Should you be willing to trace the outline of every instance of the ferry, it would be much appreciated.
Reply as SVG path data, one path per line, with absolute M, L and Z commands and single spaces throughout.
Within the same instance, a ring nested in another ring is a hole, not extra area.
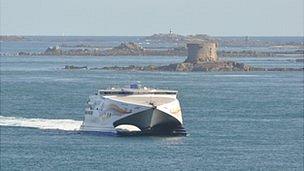
M 178 92 L 171 90 L 165 90 L 143 87 L 139 84 L 135 83 L 126 88 L 115 88 L 98 90 L 96 94 L 89 97 L 85 111 L 84 121 L 83 122 L 80 129 L 81 131 L 96 132 L 109 132 L 121 135 L 154 135 L 177 136 L 183 136 L 187 135 L 186 131 L 183 126 L 183 122 L 182 113 L 179 101 L 177 98 Z

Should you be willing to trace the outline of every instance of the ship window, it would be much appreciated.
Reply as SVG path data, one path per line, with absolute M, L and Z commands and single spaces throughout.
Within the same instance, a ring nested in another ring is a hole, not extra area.
M 117 94 L 121 94 L 125 95 L 134 94 L 131 92 L 117 92 Z
M 154 94 L 168 94 L 168 95 L 172 94 L 176 94 L 176 92 L 154 92 Z
M 92 115 L 93 113 L 93 111 L 85 111 L 85 115 L 86 114 Z
M 100 92 L 101 96 L 102 94 L 107 95 L 125 95 L 140 94 L 149 94 L 162 95 L 160 94 L 169 95 L 173 95 L 178 93 L 174 92 L 134 92 L 122 91 L 119 91 L 115 92 Z
M 119 94 L 123 95 L 126 95 L 133 94 L 133 92 L 129 92 L 119 91 L 117 92 L 100 92 L 100 94 L 111 95 L 121 95 Z

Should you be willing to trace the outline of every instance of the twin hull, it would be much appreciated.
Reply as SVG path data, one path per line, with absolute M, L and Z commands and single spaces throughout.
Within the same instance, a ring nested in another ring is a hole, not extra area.
M 90 97 L 90 99 L 85 110 L 85 116 L 84 121 L 81 127 L 81 131 L 108 132 L 113 132 L 122 135 L 136 134 L 157 135 L 185 135 L 186 133 L 183 127 L 182 114 L 179 102 L 175 95 L 139 95 L 117 96 L 107 96 L 95 95 Z

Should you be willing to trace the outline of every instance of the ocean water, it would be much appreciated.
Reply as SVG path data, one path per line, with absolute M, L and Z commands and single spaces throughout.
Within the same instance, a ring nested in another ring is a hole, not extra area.
M 304 83 L 303 72 L 223 72 L 201 73 L 157 72 L 132 72 L 75 70 L 71 71 L 63 70 L 64 65 L 85 65 L 92 67 L 135 64 L 140 65 L 153 64 L 160 65 L 183 61 L 184 57 L 54 57 L 50 56 L 38 57 L 20 57 L 0 57 L 1 63 L 1 75 L 0 154 L 0 164 L 1 170 L 303 170 L 303 154 L 304 150 L 303 127 Z M 128 85 L 132 81 L 141 81 L 143 85 L 159 88 L 166 88 L 178 90 L 183 113 L 185 127 L 189 135 L 185 137 L 120 137 L 109 134 L 92 135 L 78 132 L 84 113 L 84 107 L 89 95 L 94 94 L 97 89 Z M 294 67 L 295 63 L 282 59 L 262 64 L 270 67 L 281 65 Z M 256 58 L 240 59 L 257 66 L 261 64 L 261 59 Z

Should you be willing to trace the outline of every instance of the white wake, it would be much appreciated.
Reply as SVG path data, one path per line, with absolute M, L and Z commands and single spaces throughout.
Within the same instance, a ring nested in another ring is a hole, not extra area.
M 82 121 L 73 120 L 67 119 L 50 119 L 30 118 L 10 117 L 0 116 L 0 126 L 6 126 L 25 127 L 35 128 L 44 129 L 53 129 L 69 131 L 75 131 L 79 130 L 82 123 Z

